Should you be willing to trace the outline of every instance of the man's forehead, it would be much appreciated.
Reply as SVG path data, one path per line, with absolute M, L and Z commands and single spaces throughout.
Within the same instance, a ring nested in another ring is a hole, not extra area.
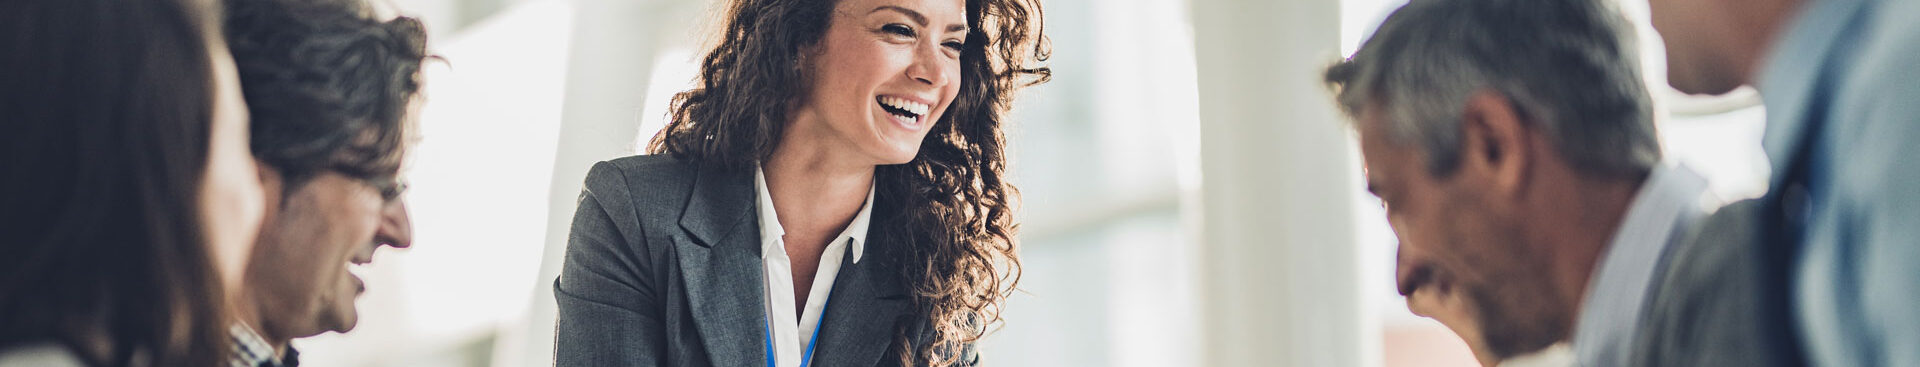
M 1392 127 L 1393 122 L 1388 119 L 1388 114 L 1378 107 L 1369 106 L 1362 109 L 1355 118 L 1354 131 L 1359 141 L 1363 155 L 1369 156 L 1388 152 L 1382 151 L 1396 148 L 1398 144 L 1394 144 L 1392 134 Z
M 1411 167 L 1415 167 L 1422 158 L 1419 150 L 1401 140 L 1394 128 L 1394 124 L 1384 109 L 1373 106 L 1367 106 L 1361 110 L 1354 127 L 1359 144 L 1363 174 L 1369 186 L 1385 184 Z

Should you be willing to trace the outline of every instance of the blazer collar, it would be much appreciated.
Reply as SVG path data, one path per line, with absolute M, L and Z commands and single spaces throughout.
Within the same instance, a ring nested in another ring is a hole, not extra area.
M 761 365 L 766 363 L 765 293 L 753 169 L 749 168 L 700 167 L 687 205 L 678 222 L 686 236 L 676 236 L 675 247 L 693 321 L 715 366 Z M 836 279 L 815 353 L 816 366 L 853 366 L 877 364 L 892 343 L 897 323 L 908 321 L 907 289 L 893 270 L 900 266 L 895 233 L 888 233 L 890 204 L 883 194 L 869 201 L 874 207 L 873 225 L 868 228 L 865 262 L 845 261 Z
M 709 247 L 731 238 L 738 226 L 753 214 L 755 193 L 753 187 L 753 171 L 744 168 L 706 165 L 700 165 L 694 182 L 690 199 L 679 221 L 680 226 L 695 238 L 700 245 Z M 746 235 L 757 238 L 757 229 L 748 228 L 753 232 Z
M 823 315 L 819 339 L 814 358 L 815 366 L 864 366 L 885 365 L 881 362 L 894 342 L 897 327 L 925 321 L 913 319 L 907 288 L 897 271 L 902 265 L 906 234 L 899 231 L 904 225 L 897 222 L 905 216 L 894 210 L 896 201 L 883 195 L 876 195 L 871 199 L 873 220 L 866 237 L 872 241 L 866 261 L 844 261 L 840 275 L 835 279 L 832 297 Z
M 832 297 L 823 315 L 812 365 L 827 366 L 878 366 L 890 346 L 894 344 L 896 329 L 905 323 L 913 322 L 908 311 L 910 305 L 903 287 L 899 287 L 898 276 L 891 271 L 899 263 L 872 259 L 858 263 L 852 262 L 850 253 L 848 261 L 842 262 L 842 271 L 835 281 Z

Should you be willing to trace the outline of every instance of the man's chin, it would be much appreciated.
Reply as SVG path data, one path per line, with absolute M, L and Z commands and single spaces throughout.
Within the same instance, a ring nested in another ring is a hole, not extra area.
M 356 310 L 350 309 L 345 310 L 337 310 L 326 317 L 322 323 L 324 327 L 323 331 L 330 331 L 344 333 L 351 331 L 357 324 L 357 314 Z

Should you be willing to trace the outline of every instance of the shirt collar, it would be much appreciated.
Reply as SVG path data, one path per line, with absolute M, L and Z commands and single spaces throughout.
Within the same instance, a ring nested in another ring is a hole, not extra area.
M 234 352 L 229 366 L 236 367 L 282 366 L 292 366 L 291 362 L 297 354 L 290 345 L 287 350 L 289 363 L 277 360 L 274 348 L 251 328 L 242 323 L 235 323 L 229 327 L 230 334 L 234 342 Z
M 757 198 L 758 215 L 761 232 L 763 258 L 776 251 L 784 252 L 782 237 L 785 233 L 784 228 L 779 222 L 764 175 L 764 170 L 756 164 L 755 173 L 755 183 Z M 854 264 L 863 258 L 865 238 L 870 228 L 871 214 L 876 188 L 870 185 L 869 195 L 860 210 L 835 241 L 850 240 Z
M 1611 366 L 1629 364 L 1626 360 L 1645 297 L 1656 269 L 1667 247 L 1692 223 L 1706 214 L 1707 207 L 1718 203 L 1714 197 L 1705 193 L 1708 185 L 1705 179 L 1690 169 L 1676 164 L 1664 163 L 1653 168 L 1631 201 L 1628 208 L 1594 268 L 1574 331 L 1573 350 L 1581 365 Z

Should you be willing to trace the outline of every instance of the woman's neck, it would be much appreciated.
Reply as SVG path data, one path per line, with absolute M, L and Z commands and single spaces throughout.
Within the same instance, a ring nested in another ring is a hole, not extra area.
M 777 146 L 773 154 L 760 165 L 780 223 L 789 233 L 818 231 L 842 228 L 856 216 L 872 188 L 875 166 L 852 159 L 847 152 L 831 149 L 810 139 L 790 139 Z

